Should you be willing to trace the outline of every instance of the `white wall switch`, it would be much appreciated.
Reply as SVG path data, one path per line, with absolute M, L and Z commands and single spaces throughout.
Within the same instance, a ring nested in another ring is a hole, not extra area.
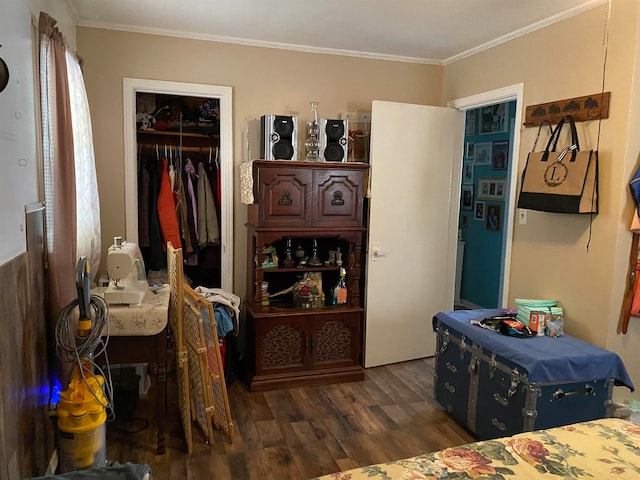
M 519 224 L 526 224 L 527 222 L 527 210 L 525 209 L 518 209 L 518 218 Z

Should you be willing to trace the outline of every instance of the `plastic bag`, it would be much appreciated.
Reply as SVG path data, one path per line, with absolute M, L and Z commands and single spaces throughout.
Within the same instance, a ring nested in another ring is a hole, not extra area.
M 520 338 L 529 338 L 537 335 L 529 327 L 522 322 L 518 320 L 513 316 L 509 315 L 499 315 L 497 316 L 487 317 L 480 321 L 471 321 L 471 323 L 480 327 L 498 332 L 504 335 Z

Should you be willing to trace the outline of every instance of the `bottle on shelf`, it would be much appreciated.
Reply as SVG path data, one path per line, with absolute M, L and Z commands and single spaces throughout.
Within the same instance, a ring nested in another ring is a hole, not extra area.
M 340 269 L 338 282 L 333 290 L 332 301 L 332 305 L 343 305 L 347 303 L 347 293 L 346 274 L 346 270 L 341 267 Z
M 289 268 L 294 266 L 295 264 L 295 260 L 293 259 L 292 252 L 292 242 L 290 236 L 286 241 L 286 246 L 285 257 L 283 261 L 283 266 Z
M 313 238 L 312 256 L 310 257 L 308 261 L 308 265 L 313 266 L 318 266 L 322 265 L 322 262 L 318 256 L 318 246 L 317 239 Z

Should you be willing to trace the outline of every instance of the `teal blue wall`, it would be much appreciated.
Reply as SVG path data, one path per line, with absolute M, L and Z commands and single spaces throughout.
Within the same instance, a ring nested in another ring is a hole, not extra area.
M 494 169 L 492 165 L 473 165 L 473 210 L 468 211 L 461 208 L 459 226 L 462 231 L 462 238 L 465 242 L 465 249 L 462 274 L 461 299 L 484 308 L 494 308 L 499 306 L 500 275 L 502 263 L 503 239 L 505 231 L 505 201 L 508 197 L 508 182 L 513 162 L 511 156 L 512 144 L 511 120 L 515 117 L 516 101 L 506 103 L 504 124 L 506 131 L 498 133 L 479 133 L 483 124 L 479 119 L 486 107 L 482 107 L 466 113 L 475 115 L 476 134 L 465 135 L 465 164 L 468 143 L 478 144 L 491 141 L 493 147 L 495 141 L 508 141 L 508 161 L 506 170 Z M 505 200 L 490 199 L 479 199 L 479 178 L 505 179 Z M 487 229 L 486 218 L 489 205 L 501 205 L 500 232 Z M 485 202 L 485 214 L 483 220 L 475 220 L 475 208 L 478 201 Z M 463 171 L 463 190 L 465 184 Z

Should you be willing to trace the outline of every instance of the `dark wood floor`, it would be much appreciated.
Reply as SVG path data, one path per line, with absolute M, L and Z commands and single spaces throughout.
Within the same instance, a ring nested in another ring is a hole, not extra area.
M 216 431 L 213 445 L 205 445 L 200 431 L 194 426 L 194 453 L 185 454 L 183 433 L 177 409 L 174 372 L 169 374 L 167 433 L 167 453 L 161 456 L 154 455 L 157 424 L 154 418 L 153 387 L 146 399 L 140 399 L 136 415 L 148 419 L 148 427 L 136 433 L 126 433 L 120 430 L 123 425 L 107 424 L 107 459 L 121 462 L 148 463 L 156 480 L 173 479 L 305 479 L 342 470 L 403 458 L 475 441 L 472 434 L 452 421 L 432 399 L 434 359 L 430 358 L 367 369 L 364 381 L 325 386 L 251 393 L 241 381 L 234 381 L 228 390 L 235 427 L 236 442 L 232 445 L 222 432 Z M 134 421 L 125 428 L 135 430 L 141 421 Z

